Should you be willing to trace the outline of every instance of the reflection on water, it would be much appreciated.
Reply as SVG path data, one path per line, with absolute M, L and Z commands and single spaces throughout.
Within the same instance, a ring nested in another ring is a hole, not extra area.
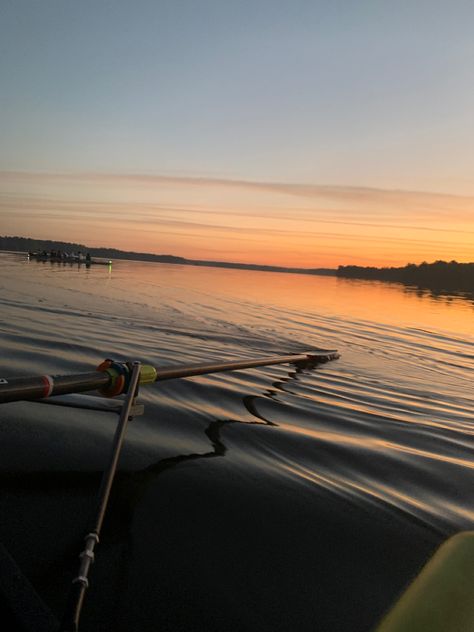
M 137 359 L 157 365 L 244 358 L 320 348 L 338 348 L 342 359 L 307 370 L 276 366 L 160 383 L 141 392 L 147 412 L 131 423 L 84 613 L 84 630 L 290 630 L 367 631 L 445 536 L 473 526 L 473 303 L 459 296 L 441 298 L 400 286 L 357 280 L 116 261 L 111 272 L 101 266 L 82 269 L 28 262 L 19 255 L 3 255 L 0 285 L 2 358 L 0 376 L 87 371 L 106 357 Z M 43 597 L 60 614 L 67 591 L 115 426 L 107 415 L 20 403 L 2 406 L 1 481 L 2 540 Z
M 405 286 L 404 290 L 410 293 L 415 293 L 421 297 L 426 297 L 444 302 L 447 304 L 451 304 L 458 301 L 460 299 L 472 303 L 474 306 L 474 294 L 469 292 L 448 292 L 442 289 L 437 290 L 412 286 Z

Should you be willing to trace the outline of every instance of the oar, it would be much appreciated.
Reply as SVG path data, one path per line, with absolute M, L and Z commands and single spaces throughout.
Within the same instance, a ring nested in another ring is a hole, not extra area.
M 130 363 L 124 363 L 107 360 L 99 366 L 97 370 L 86 373 L 67 375 L 46 375 L 30 377 L 10 378 L 0 378 L 0 403 L 29 400 L 35 400 L 60 395 L 90 391 L 99 389 L 104 395 L 114 396 L 126 391 L 129 383 L 132 369 Z M 323 351 L 289 355 L 273 356 L 250 360 L 244 360 L 194 365 L 181 365 L 161 368 L 148 365 L 141 365 L 139 380 L 140 385 L 148 384 L 158 381 L 264 366 L 288 363 L 303 366 L 310 366 L 338 358 L 339 354 L 335 351 Z
M 308 367 L 340 357 L 336 351 L 327 351 L 281 356 L 274 356 L 251 360 L 242 360 L 230 362 L 157 368 L 145 365 L 115 362 L 111 360 L 104 361 L 95 372 L 65 376 L 42 376 L 27 378 L 0 379 L 0 403 L 35 399 L 99 389 L 105 395 L 113 396 L 126 392 L 112 446 L 108 465 L 103 474 L 95 517 L 85 539 L 85 545 L 80 557 L 79 571 L 72 584 L 64 617 L 59 628 L 60 632 L 77 632 L 84 598 L 89 584 L 88 578 L 90 567 L 94 560 L 94 552 L 99 539 L 121 450 L 126 429 L 140 384 L 148 384 L 157 381 L 263 366 L 288 363 L 301 367 Z

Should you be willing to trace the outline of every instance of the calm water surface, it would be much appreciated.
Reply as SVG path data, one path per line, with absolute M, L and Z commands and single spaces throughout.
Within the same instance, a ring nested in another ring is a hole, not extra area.
M 88 371 L 108 356 L 162 365 L 248 358 L 314 349 L 339 349 L 342 358 L 307 372 L 281 366 L 167 382 L 144 389 L 145 416 L 135 419 L 129 429 L 111 508 L 100 545 L 83 616 L 83 630 L 365 631 L 371 628 L 441 541 L 451 534 L 474 526 L 474 480 L 473 437 L 474 299 L 455 295 L 439 297 L 402 286 L 334 278 L 116 261 L 112 270 L 26 261 L 24 255 L 0 253 L 1 376 Z M 1 539 L 42 596 L 58 614 L 62 612 L 115 424 L 106 414 L 78 412 L 28 402 L 1 406 Z

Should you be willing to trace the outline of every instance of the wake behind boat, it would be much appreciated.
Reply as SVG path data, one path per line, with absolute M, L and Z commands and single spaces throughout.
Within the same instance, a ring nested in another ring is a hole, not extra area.
M 91 258 L 89 252 L 85 256 L 81 253 L 71 253 L 64 251 L 53 251 L 40 251 L 28 252 L 28 260 L 32 259 L 38 261 L 48 261 L 54 263 L 60 263 L 84 265 L 88 266 L 91 265 L 105 265 L 109 266 L 113 264 L 111 260 L 103 261 L 96 260 Z

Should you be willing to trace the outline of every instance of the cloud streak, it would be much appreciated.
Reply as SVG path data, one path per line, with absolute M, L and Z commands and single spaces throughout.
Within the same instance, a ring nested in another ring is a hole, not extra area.
M 474 197 L 421 192 L 387 190 L 355 187 L 263 182 L 140 174 L 52 173 L 0 172 L 0 216 L 5 232 L 83 242 L 151 252 L 170 252 L 192 258 L 207 258 L 210 253 L 225 252 L 224 244 L 234 242 L 239 261 L 313 267 L 363 261 L 396 264 L 428 258 L 474 259 Z
M 32 219 L 38 216 L 37 211 L 48 210 L 61 214 L 75 212 L 85 218 L 100 215 L 119 217 L 124 220 L 132 214 L 136 218 L 148 219 L 152 221 L 162 218 L 166 218 L 166 214 L 183 215 L 188 215 L 231 216 L 239 220 L 247 217 L 260 218 L 268 220 L 295 221 L 295 215 L 276 213 L 269 209 L 265 211 L 255 211 L 227 209 L 217 210 L 177 206 L 164 206 L 143 203 L 135 204 L 116 202 L 101 202 L 90 200 L 82 202 L 44 197 L 3 195 L 0 201 L 0 211 L 6 215 L 10 212 L 26 212 L 27 208 Z M 411 224 L 393 224 L 386 221 L 372 222 L 356 221 L 349 219 L 340 219 L 308 216 L 308 210 L 295 208 L 294 213 L 298 214 L 298 221 L 302 223 L 315 224 L 328 224 L 374 228 L 397 229 L 416 231 L 449 233 L 467 235 L 474 235 L 474 230 L 457 229 L 448 224 L 442 228 L 435 226 Z M 332 215 L 338 214 L 335 210 L 325 212 Z

